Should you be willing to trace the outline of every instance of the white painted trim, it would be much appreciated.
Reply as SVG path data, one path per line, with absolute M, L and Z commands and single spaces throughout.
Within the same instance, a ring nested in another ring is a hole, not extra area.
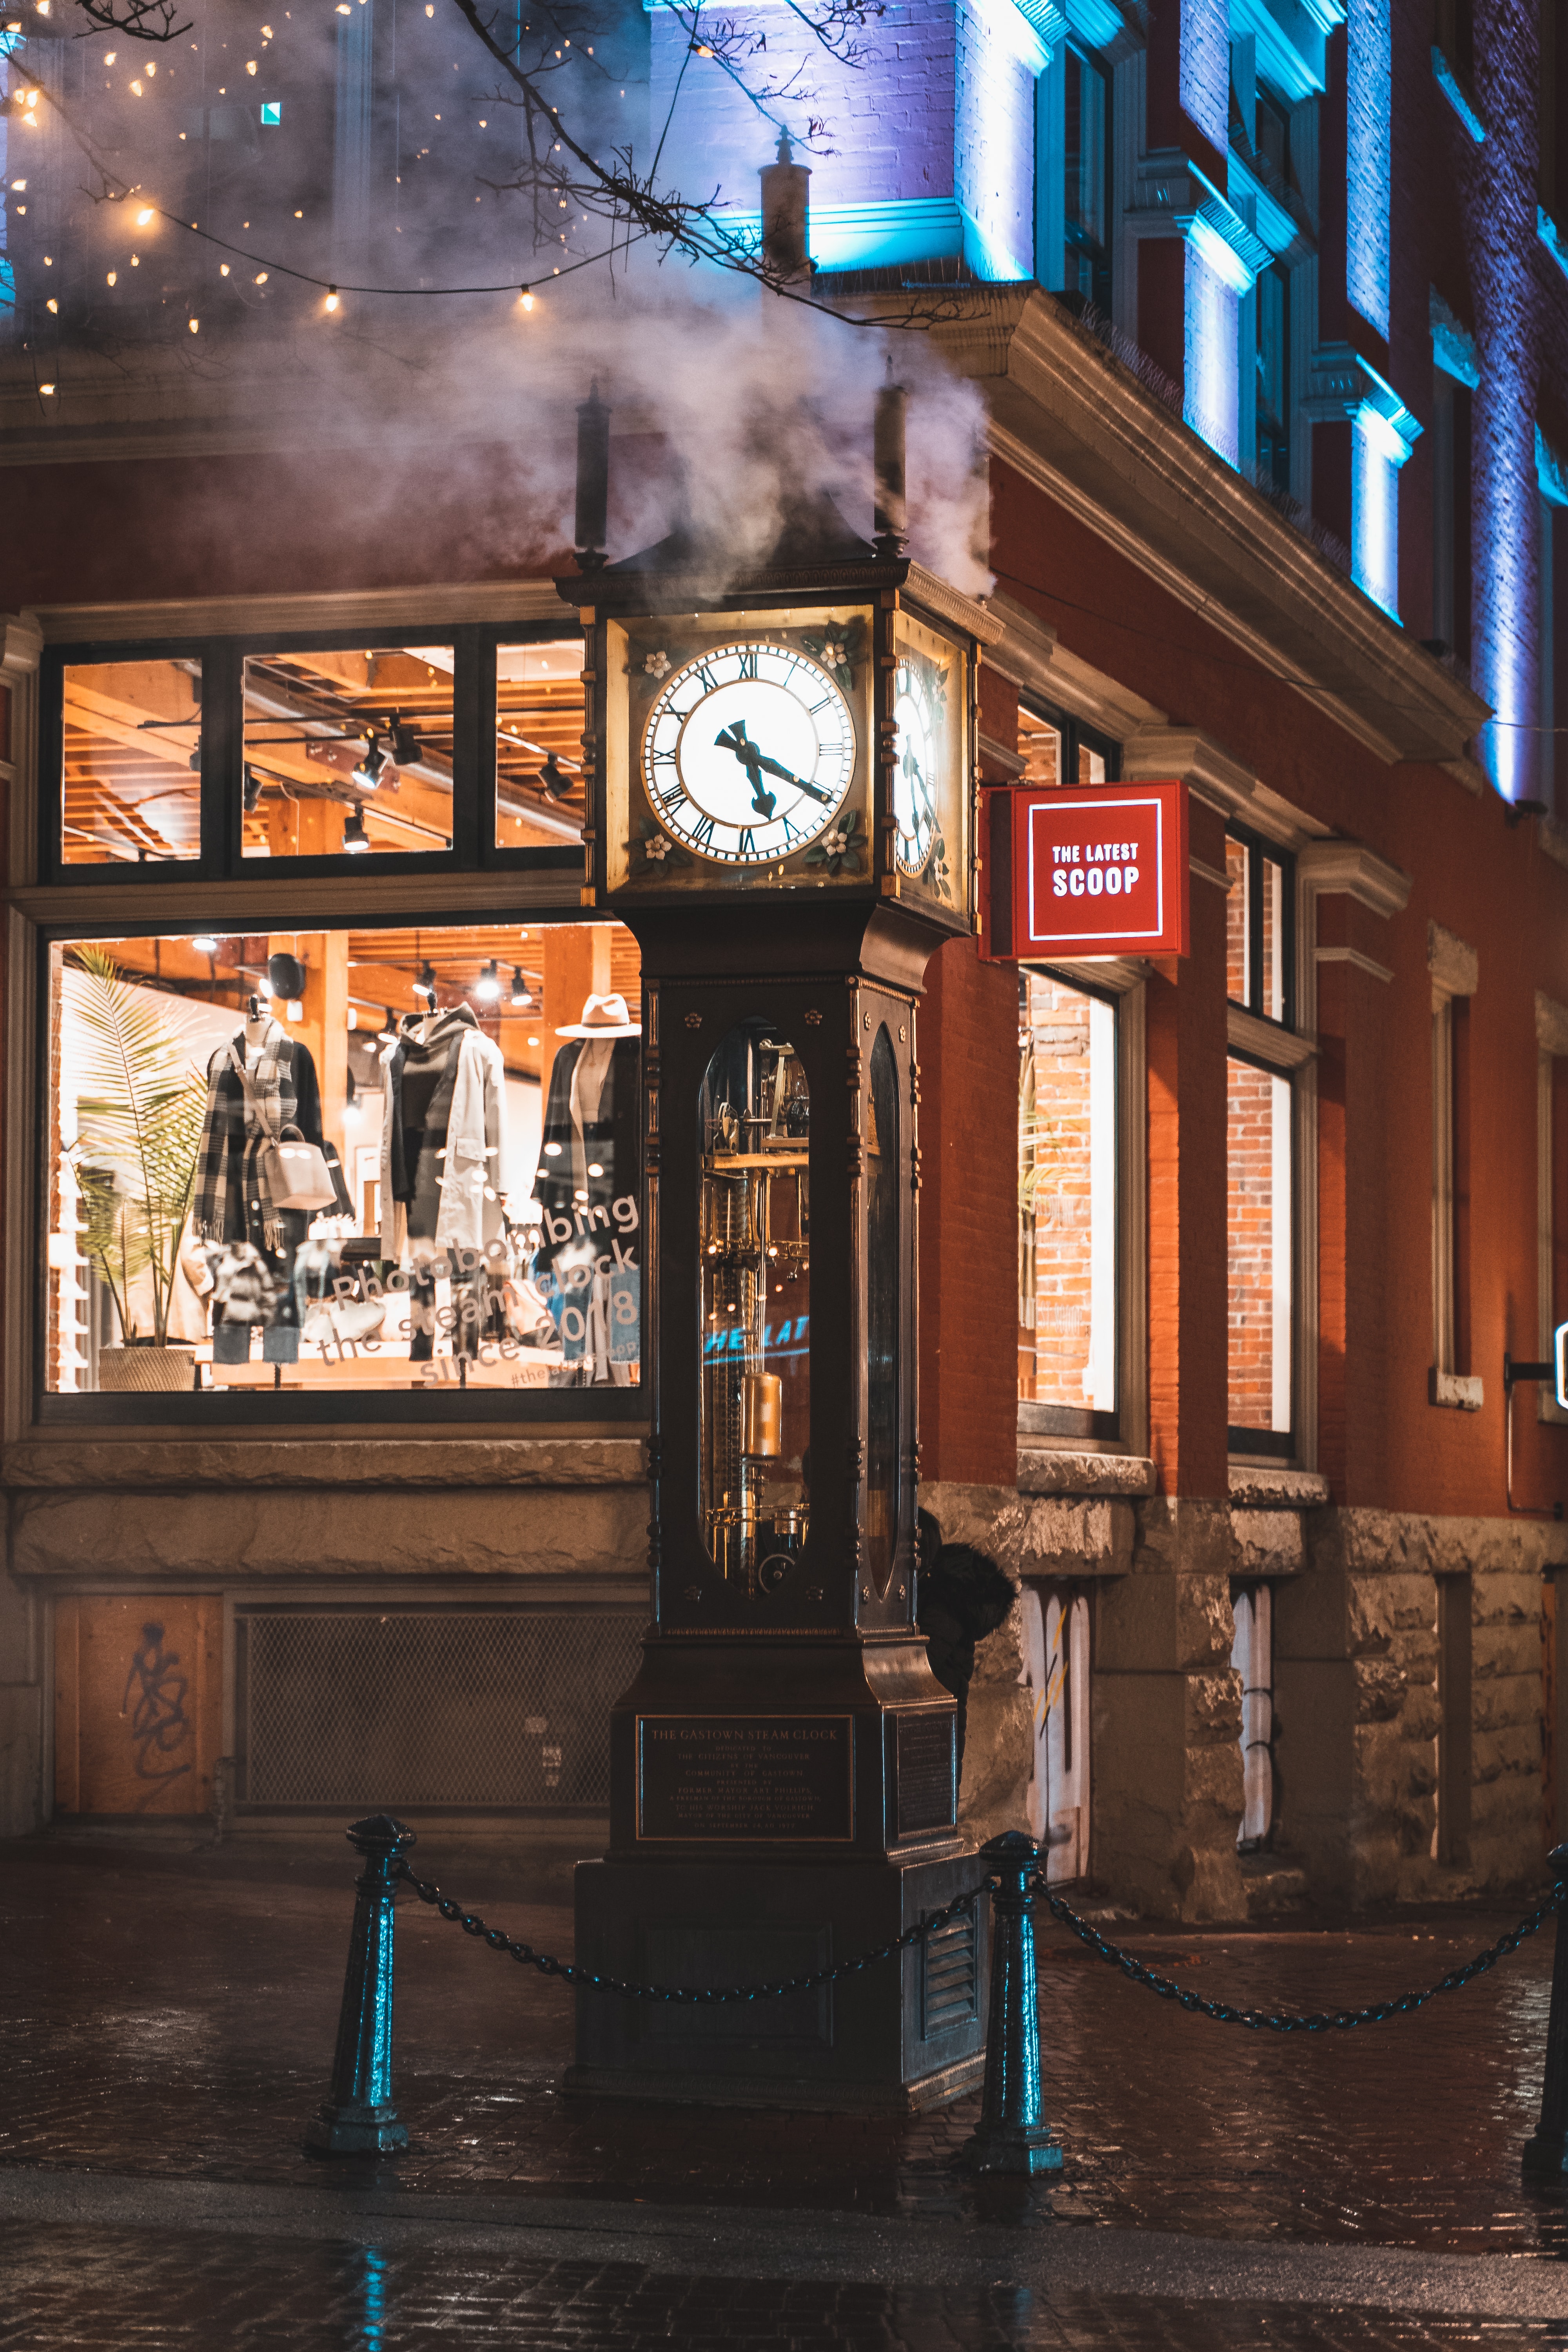
M 1481 1376 L 1462 1376 L 1432 1368 L 1429 1371 L 1428 1402 L 1433 1406 L 1473 1412 L 1482 1410 L 1484 1405 L 1484 1383 Z
M 1394 977 L 1394 971 L 1359 950 L 1346 946 L 1332 945 L 1317 948 L 1314 951 L 1315 961 L 1319 964 L 1343 963 L 1385 984 L 1391 983 Z
M 1015 779 L 1024 773 L 1026 761 L 983 732 L 977 738 L 979 756 L 983 763 L 1000 771 L 1004 776 Z
M 1470 997 L 1479 990 L 1479 955 L 1476 950 L 1441 924 L 1428 920 L 1427 962 L 1435 991 L 1447 997 Z
M 1359 842 L 1333 838 L 1309 843 L 1300 853 L 1300 867 L 1319 895 L 1344 894 L 1384 919 L 1405 910 L 1413 887 L 1413 877 Z
M 1247 814 L 1256 784 L 1255 775 L 1211 738 L 1202 733 L 1168 727 L 1142 728 L 1122 748 L 1122 779 L 1131 782 L 1173 777 L 1186 782 L 1193 794 L 1229 820 Z
M 1189 854 L 1189 869 L 1192 875 L 1227 894 L 1232 887 L 1230 877 L 1222 869 L 1215 867 L 1194 856 Z
M 1295 1073 L 1315 1059 L 1319 1050 L 1314 1039 L 1297 1031 L 1286 1030 L 1231 1002 L 1226 1005 L 1226 1045 L 1285 1073 Z

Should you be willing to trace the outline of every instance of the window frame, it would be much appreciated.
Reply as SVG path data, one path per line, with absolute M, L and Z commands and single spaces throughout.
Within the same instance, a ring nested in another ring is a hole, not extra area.
M 1290 1098 L 1289 1121 L 1290 1319 L 1289 1348 L 1290 1401 L 1289 1427 L 1285 1432 L 1227 1423 L 1227 1455 L 1234 1459 L 1294 1464 L 1298 1458 L 1300 1412 L 1301 1366 L 1300 1359 L 1301 1320 L 1300 1162 L 1300 1130 L 1301 1112 L 1297 1065 L 1272 1059 L 1232 1037 L 1227 1040 L 1226 1062 L 1237 1061 L 1288 1086 Z M 1227 1406 L 1229 1370 L 1228 1351 L 1229 1282 L 1227 1232 L 1226 1323 L 1227 1334 Z M 1226 1158 L 1227 1195 L 1229 1150 L 1227 1118 Z
M 1261 835 L 1232 824 L 1226 827 L 1226 841 L 1235 841 L 1247 852 L 1247 995 L 1240 999 L 1227 997 L 1227 1002 L 1281 1034 L 1295 1035 L 1297 1017 L 1297 869 L 1294 853 Z M 1272 863 L 1280 869 L 1280 938 L 1278 950 L 1281 971 L 1282 1014 L 1277 1018 L 1265 1011 L 1266 982 L 1264 968 L 1264 864 Z
M 578 845 L 512 846 L 497 844 L 494 721 L 499 646 L 586 639 L 579 616 L 563 604 L 560 619 L 390 625 L 303 626 L 173 636 L 50 642 L 40 657 L 37 871 L 39 887 L 48 889 L 142 888 L 175 882 L 231 883 L 257 879 L 266 862 L 243 855 L 244 670 L 247 656 L 395 648 L 420 642 L 451 644 L 454 656 L 452 848 L 445 850 L 309 855 L 275 862 L 292 879 L 366 875 L 412 879 L 476 873 L 581 873 L 585 851 Z M 68 862 L 62 855 L 64 677 L 69 667 L 195 658 L 202 664 L 200 806 L 200 849 L 196 859 L 162 859 L 142 864 Z
M 642 1380 L 637 1387 L 385 1391 L 215 1389 L 204 1391 L 62 1393 L 49 1391 L 50 955 L 58 943 L 147 936 L 190 938 L 218 922 L 224 930 L 389 929 L 583 922 L 579 845 L 511 847 L 495 844 L 494 696 L 497 647 L 584 637 L 578 612 L 567 605 L 509 616 L 494 589 L 366 597 L 362 620 L 344 622 L 344 599 L 330 598 L 316 627 L 310 598 L 281 600 L 279 625 L 259 625 L 252 604 L 241 628 L 212 628 L 210 608 L 156 610 L 157 628 L 129 625 L 123 635 L 70 630 L 71 614 L 54 614 L 33 675 L 13 682 L 13 730 L 37 756 L 17 761 L 10 816 L 13 881 L 7 891 L 8 1040 L 5 1099 L 15 1207 L 6 1244 L 6 1269 L 21 1309 L 6 1335 L 6 1436 L 57 1441 L 132 1426 L 183 1436 L 280 1438 L 344 1429 L 369 1439 L 417 1427 L 456 1434 L 500 1423 L 520 1437 L 583 1425 L 646 1427 L 650 1411 L 650 1286 L 643 1284 Z M 242 856 L 243 668 L 247 653 L 392 647 L 416 643 L 451 644 L 454 655 L 453 849 L 262 859 Z M 200 856 L 138 864 L 67 864 L 61 855 L 63 698 L 67 667 L 178 658 L 201 660 Z M 281 894 L 304 884 L 285 921 Z M 646 1183 L 639 1184 L 639 1213 L 646 1230 Z
M 1122 746 L 1120 740 L 1103 733 L 1026 689 L 1019 689 L 1019 709 L 1032 719 L 1058 731 L 1062 742 L 1062 760 L 1058 789 L 1094 789 L 1079 783 L 1077 774 L 1079 750 L 1087 750 L 1105 761 L 1105 784 L 1120 783 Z

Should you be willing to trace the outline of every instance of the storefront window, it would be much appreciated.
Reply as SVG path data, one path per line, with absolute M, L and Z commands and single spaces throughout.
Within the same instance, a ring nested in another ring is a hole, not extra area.
M 637 950 L 621 926 L 456 926 L 62 940 L 50 950 L 50 1181 L 45 1386 L 58 1395 L 162 1388 L 200 1401 L 231 1391 L 335 1394 L 636 1387 L 641 1360 L 640 1016 Z
M 201 849 L 202 665 L 193 656 L 72 664 L 64 669 L 60 739 L 60 859 L 65 866 L 121 866 L 196 858 Z
M 1243 834 L 1231 833 L 1226 835 L 1227 917 L 1227 992 L 1232 1001 L 1264 1018 L 1288 1026 L 1292 1019 L 1291 977 L 1293 859 L 1269 844 Z
M 581 638 L 536 644 L 499 646 L 496 659 L 496 845 L 505 848 L 582 840 L 584 807 L 583 648 Z
M 805 1070 L 792 1043 L 765 1020 L 753 1019 L 733 1028 L 710 1061 L 700 1099 L 703 1181 L 698 1208 L 703 1341 L 700 1475 L 705 1542 L 724 1579 L 752 1598 L 775 1591 L 802 1553 L 809 1529 L 810 1095 Z
M 1230 1439 L 1233 1450 L 1288 1454 L 1292 1422 L 1292 1086 L 1289 1077 L 1232 1055 L 1227 1061 L 1228 1380 Z
M 1018 782 L 1032 789 L 1048 789 L 1063 783 L 1097 784 L 1118 780 L 1118 747 L 1068 719 L 1041 713 L 1021 703 L 1018 715 L 1018 752 L 1026 763 Z
M 450 645 L 427 646 L 252 653 L 245 659 L 243 687 L 243 846 L 246 858 L 449 850 L 453 829 L 454 652 Z
M 1068 1433 L 1115 1435 L 1117 1402 L 1116 1297 L 1117 1241 L 1116 1178 L 1117 1020 L 1114 1004 L 1040 971 L 1020 971 L 1018 1152 L 1018 1394 L 1040 1426 Z

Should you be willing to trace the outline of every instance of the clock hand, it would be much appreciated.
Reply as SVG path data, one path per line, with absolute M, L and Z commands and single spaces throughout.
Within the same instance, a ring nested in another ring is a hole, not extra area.
M 764 793 L 760 780 L 763 771 L 787 782 L 825 806 L 832 804 L 832 795 L 788 770 L 784 765 L 763 753 L 747 737 L 743 721 L 737 721 L 715 737 L 716 746 L 730 750 L 746 768 L 754 795 L 754 805 L 760 814 L 770 816 L 773 814 L 774 797 Z
M 745 769 L 752 794 L 753 812 L 766 819 L 772 819 L 776 803 L 774 796 L 764 790 L 761 778 L 761 767 L 765 763 L 756 747 L 748 740 L 743 721 L 736 721 L 730 730 L 722 730 L 715 739 L 716 747 L 729 749 Z

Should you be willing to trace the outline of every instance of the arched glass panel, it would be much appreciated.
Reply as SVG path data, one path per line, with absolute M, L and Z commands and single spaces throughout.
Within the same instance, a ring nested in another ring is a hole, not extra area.
M 866 1130 L 868 1202 L 868 1428 L 866 1530 L 868 1565 L 879 1592 L 885 1591 L 892 1571 L 898 1536 L 900 1492 L 898 1370 L 900 1290 L 899 1171 L 900 1164 L 897 1066 L 886 1027 L 879 1031 L 871 1056 Z
M 702 1160 L 700 1238 L 702 1326 L 700 1495 L 705 1541 L 726 1580 L 752 1597 L 776 1590 L 804 1550 L 809 1509 L 810 1098 L 805 1070 L 793 1045 L 764 1020 L 752 1019 L 731 1029 L 708 1065 L 700 1098 Z

